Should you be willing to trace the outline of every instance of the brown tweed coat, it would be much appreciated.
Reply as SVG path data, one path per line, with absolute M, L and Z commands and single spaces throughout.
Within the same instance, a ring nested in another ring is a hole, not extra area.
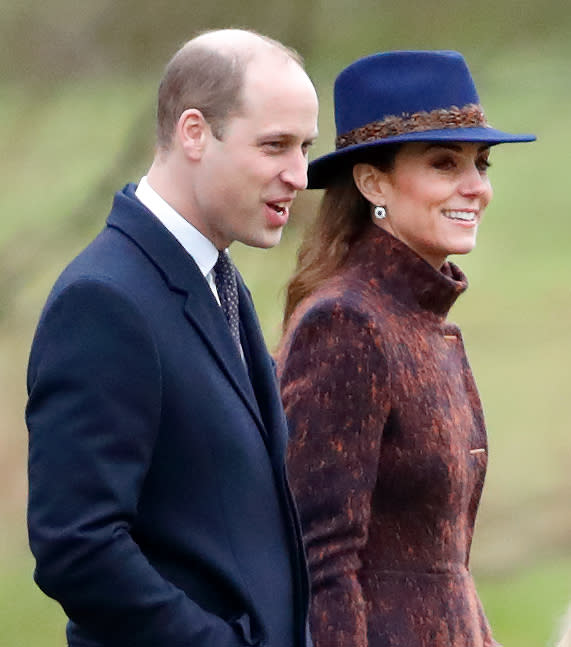
M 468 567 L 471 540 L 487 464 L 487 441 L 481 406 L 458 327 L 446 320 L 448 310 L 467 285 L 464 275 L 450 262 L 439 273 L 397 239 L 372 224 L 365 237 L 353 247 L 344 269 L 297 308 L 277 356 L 285 408 L 291 431 L 289 470 L 303 525 L 314 593 L 310 623 L 316 647 L 486 647 L 495 645 Z

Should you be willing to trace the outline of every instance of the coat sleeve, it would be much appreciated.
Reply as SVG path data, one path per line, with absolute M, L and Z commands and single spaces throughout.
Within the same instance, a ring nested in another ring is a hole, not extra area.
M 147 560 L 131 534 L 137 513 L 138 498 L 151 460 L 161 412 L 161 367 L 153 337 L 140 312 L 129 297 L 104 281 L 81 280 L 65 288 L 46 308 L 36 332 L 29 363 L 27 421 L 29 432 L 29 497 L 28 520 L 30 544 L 36 559 L 35 580 L 45 593 L 59 601 L 68 616 L 104 645 L 148 647 L 190 647 L 207 645 L 238 647 L 244 644 L 230 624 L 198 607 L 184 592 L 165 579 Z
M 377 336 L 365 317 L 355 311 L 332 304 L 326 304 L 307 313 L 293 332 L 279 359 L 282 395 L 291 435 L 288 459 L 289 474 L 300 512 L 312 583 L 312 604 L 310 622 L 315 647 L 367 647 L 367 611 L 359 580 L 360 561 L 358 553 L 367 541 L 371 496 L 376 481 L 383 429 L 390 407 L 390 388 L 385 358 Z

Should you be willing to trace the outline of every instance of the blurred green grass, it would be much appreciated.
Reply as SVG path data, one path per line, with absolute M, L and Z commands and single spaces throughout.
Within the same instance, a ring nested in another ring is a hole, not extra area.
M 0 84 L 0 139 L 3 148 L 1 208 L 3 216 L 0 228 L 0 246 L 4 245 L 20 232 L 45 227 L 52 232 L 74 205 L 78 205 L 106 168 L 122 153 L 126 136 L 132 128 L 137 128 L 137 117 L 146 110 L 152 118 L 154 88 L 139 82 L 125 80 L 115 83 L 91 79 L 83 83 L 68 83 L 24 85 L 19 83 Z M 147 130 L 148 118 L 139 126 Z
M 65 627 L 66 619 L 58 604 L 41 593 L 39 589 L 30 586 L 33 565 L 31 559 L 21 556 L 16 559 L 11 559 L 9 564 L 3 564 L 0 568 L 0 580 L 3 584 L 0 588 L 0 646 L 5 647 L 61 647 L 66 644 L 65 637 Z
M 477 251 L 457 260 L 470 279 L 470 288 L 453 309 L 451 318 L 460 323 L 484 404 L 490 436 L 490 466 L 473 549 L 473 564 L 483 601 L 498 639 L 507 647 L 540 647 L 552 644 L 557 620 L 571 596 L 571 521 L 569 511 L 571 445 L 569 399 L 571 343 L 571 278 L 568 160 L 571 143 L 571 86 L 560 81 L 569 64 L 563 55 L 520 50 L 480 65 L 478 84 L 491 122 L 509 130 L 537 132 L 538 143 L 493 149 L 491 176 L 496 193 L 481 229 Z M 35 588 L 32 581 L 33 561 L 26 551 L 23 514 L 25 498 L 24 366 L 33 328 L 50 285 L 61 268 L 104 222 L 114 189 L 139 178 L 151 156 L 154 79 L 142 82 L 91 80 L 40 86 L 0 85 L 0 138 L 3 143 L 0 242 L 2 252 L 0 346 L 3 360 L 0 381 L 0 400 L 4 414 L 0 429 L 0 467 L 8 486 L 0 510 L 8 536 L 0 551 L 0 644 L 50 647 L 63 644 L 63 616 L 58 607 Z M 286 281 L 293 269 L 300 236 L 320 194 L 309 192 L 300 197 L 291 224 L 278 248 L 262 251 L 235 245 L 232 253 L 252 291 L 270 348 L 278 342 Z M 322 99 L 321 136 L 315 153 L 329 150 L 333 138 L 331 120 L 331 78 L 315 79 Z
M 496 639 L 506 647 L 542 647 L 555 644 L 557 629 L 569 599 L 568 580 L 564 575 L 571 572 L 571 559 L 540 562 L 509 577 L 477 577 L 479 591 Z M 0 623 L 1 629 L 0 642 L 1 646 L 36 647 L 61 647 L 65 644 L 64 635 L 66 618 L 56 603 L 45 596 L 31 584 L 32 558 L 22 556 L 8 564 L 0 566 Z
M 538 563 L 509 577 L 496 578 L 490 577 L 477 579 L 478 589 L 481 596 L 490 622 L 494 630 L 494 638 L 506 647 L 539 647 L 556 644 L 558 636 L 558 629 L 569 598 L 569 578 L 564 575 L 571 573 L 571 558 L 559 560 L 552 560 Z

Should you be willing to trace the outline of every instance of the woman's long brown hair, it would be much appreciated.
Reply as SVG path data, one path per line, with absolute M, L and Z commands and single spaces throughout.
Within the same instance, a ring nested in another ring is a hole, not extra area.
M 284 331 L 293 312 L 299 303 L 313 292 L 343 266 L 351 247 L 362 235 L 370 221 L 371 205 L 360 192 L 354 182 L 352 170 L 355 164 L 361 162 L 372 164 L 386 172 L 392 168 L 399 145 L 386 145 L 354 160 L 335 176 L 323 195 L 316 219 L 304 235 L 298 254 L 297 267 L 287 286 L 286 300 L 283 324 Z

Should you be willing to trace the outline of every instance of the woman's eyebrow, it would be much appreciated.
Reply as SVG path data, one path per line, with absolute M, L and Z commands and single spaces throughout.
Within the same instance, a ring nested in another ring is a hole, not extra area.
M 441 148 L 450 149 L 456 151 L 461 151 L 462 148 L 461 145 L 452 143 L 444 142 L 434 142 L 427 145 L 426 150 L 430 150 L 434 148 Z
M 443 148 L 452 150 L 457 151 L 461 151 L 463 147 L 459 144 L 446 142 L 434 142 L 427 145 L 426 150 L 429 150 L 435 148 Z M 483 143 L 478 149 L 479 153 L 489 149 L 490 145 L 487 143 Z

